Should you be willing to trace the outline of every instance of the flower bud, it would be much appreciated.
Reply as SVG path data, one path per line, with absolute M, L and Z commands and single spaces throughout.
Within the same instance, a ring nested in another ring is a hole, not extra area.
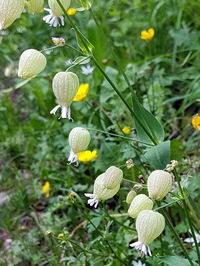
M 130 204 L 135 197 L 136 197 L 137 193 L 133 190 L 129 191 L 129 192 L 126 197 L 126 203 L 129 204 Z
M 114 166 L 112 166 L 108 168 L 105 173 L 105 179 L 104 186 L 109 189 L 113 189 L 115 187 L 119 184 L 121 183 L 123 175 L 123 171 L 120 169 Z
M 62 14 L 63 16 L 63 12 L 61 8 L 56 0 L 48 0 L 49 7 L 51 8 L 53 14 L 57 17 L 61 16 Z M 61 3 L 66 11 L 67 11 L 70 5 L 71 1 L 72 0 L 60 0 Z
M 21 55 L 19 61 L 18 76 L 25 79 L 27 78 L 31 78 L 35 76 L 41 72 L 42 71 L 43 71 L 46 65 L 46 59 L 44 55 L 40 52 L 34 49 L 27 49 L 29 50 L 25 50 Z
M 159 213 L 151 210 L 144 210 L 139 213 L 139 214 L 136 220 L 136 228 L 138 236 L 138 241 L 130 245 L 132 247 L 136 247 L 134 248 L 139 249 L 146 255 L 150 254 L 149 255 L 151 256 L 151 252 L 149 247 L 147 246 L 151 243 L 161 234 L 164 229 L 165 225 L 165 220 L 162 214 Z
M 148 178 L 147 182 L 147 186 L 150 199 L 151 198 L 157 200 L 162 200 L 172 188 L 172 175 L 169 173 L 165 171 L 161 170 L 156 170 L 152 172 Z
M 153 201 L 148 198 L 145 194 L 139 194 L 133 199 L 128 210 L 128 215 L 133 218 L 136 218 L 141 211 L 144 210 L 152 210 L 153 206 Z
M 24 8 L 25 4 L 25 0 L 0 0 L 0 30 L 2 30 L 8 28 L 21 14 Z
M 42 12 L 44 4 L 44 0 L 27 0 L 26 2 L 27 8 L 29 13 L 34 14 Z
M 90 142 L 90 134 L 88 130 L 84 128 L 78 127 L 76 127 L 72 129 L 69 134 L 69 144 L 71 148 L 70 155 L 68 159 L 68 160 L 70 163 L 74 163 L 78 161 L 78 158 L 77 153 L 78 153 L 86 149 L 88 146 Z
M 71 119 L 70 106 L 71 103 L 79 87 L 79 81 L 78 77 L 75 73 L 71 72 L 59 72 L 54 76 L 52 84 L 54 94 L 56 97 L 59 105 L 52 109 L 50 113 L 55 114 L 58 108 L 61 107 L 62 111 L 62 113 L 61 117 L 63 118 L 67 118 Z

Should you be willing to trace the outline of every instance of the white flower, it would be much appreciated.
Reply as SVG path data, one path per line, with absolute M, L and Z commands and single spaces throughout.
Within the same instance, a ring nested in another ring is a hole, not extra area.
M 94 208 L 97 208 L 99 201 L 99 200 L 95 198 L 94 194 L 89 193 L 85 193 L 84 195 L 89 198 L 88 203 L 91 207 L 92 206 L 94 205 Z
M 130 247 L 137 249 L 137 250 L 141 250 L 142 254 L 141 256 L 144 257 L 142 256 L 147 255 L 152 256 L 149 246 L 142 243 L 143 242 L 138 241 L 136 242 L 135 242 L 131 244 L 130 243 Z
M 187 238 L 183 241 L 187 243 L 192 243 L 192 246 L 195 246 L 194 240 L 191 236 L 191 238 Z M 196 238 L 198 245 L 200 242 L 200 234 L 199 233 L 195 233 Z
M 132 265 L 135 266 L 145 266 L 145 264 L 143 264 L 139 259 L 138 263 L 137 261 L 132 261 Z
M 81 66 L 82 72 L 84 75 L 88 75 L 92 73 L 94 69 L 95 68 L 89 65 L 85 66 Z
M 65 17 L 61 16 L 58 17 L 53 14 L 52 10 L 48 8 L 44 8 L 45 11 L 49 12 L 49 15 L 45 15 L 47 16 L 43 17 L 43 21 L 44 21 L 51 26 L 56 27 L 61 25 L 64 26 L 64 18 Z M 59 21 L 60 18 L 61 24 Z

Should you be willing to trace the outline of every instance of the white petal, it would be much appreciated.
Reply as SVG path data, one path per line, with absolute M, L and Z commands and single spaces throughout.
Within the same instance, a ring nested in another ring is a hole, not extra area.
M 50 114 L 54 114 L 55 116 L 56 111 L 62 106 L 58 105 L 57 106 L 53 108 L 50 112 Z

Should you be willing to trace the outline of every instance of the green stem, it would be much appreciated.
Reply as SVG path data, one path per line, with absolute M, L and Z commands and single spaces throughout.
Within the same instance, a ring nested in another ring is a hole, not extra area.
M 199 264 L 200 266 L 200 253 L 199 249 L 198 244 L 194 230 L 193 223 L 192 225 L 191 219 L 189 215 L 189 212 L 188 207 L 186 201 L 184 197 L 184 193 L 180 182 L 180 178 L 176 170 L 175 168 L 173 172 L 177 181 L 178 185 L 181 195 L 183 198 L 183 203 L 184 209 L 188 222 L 188 224 L 190 228 L 192 236 L 194 240 L 195 246 L 197 253 Z
M 194 264 L 188 254 L 186 249 L 183 244 L 179 236 L 174 228 L 174 227 L 170 220 L 168 216 L 168 212 L 167 214 L 166 210 L 161 210 L 161 212 L 165 218 L 166 222 L 170 229 L 173 233 L 177 241 L 182 249 L 185 256 L 188 260 L 192 266 L 194 266 Z M 160 206 L 160 202 L 157 202 L 157 205 Z
M 112 81 L 104 71 L 94 56 L 94 55 L 90 56 L 94 63 L 100 71 L 110 84 L 120 98 L 131 113 L 140 125 L 151 140 L 156 146 L 157 142 L 151 134 L 144 126 L 141 122 L 137 117 L 134 112 L 127 103 L 120 92 Z M 64 13 L 65 17 L 67 18 L 70 24 L 74 29 L 79 37 L 88 53 L 91 54 L 91 52 L 86 43 L 83 37 L 80 33 L 77 27 L 73 22 L 69 16 L 67 14 L 60 0 L 56 0 L 59 5 Z
M 137 139 L 126 137 L 125 136 L 112 133 L 107 132 L 102 130 L 99 130 L 91 128 L 86 128 L 89 130 L 91 130 L 99 132 L 106 134 L 108 134 L 112 136 L 114 136 L 125 139 L 138 142 L 139 143 L 140 143 L 150 146 L 154 146 L 150 144 L 139 140 Z
M 66 69 L 66 72 L 70 70 L 72 68 L 82 63 L 90 58 L 92 56 L 88 56 L 86 57 L 80 61 L 74 64 L 73 64 Z

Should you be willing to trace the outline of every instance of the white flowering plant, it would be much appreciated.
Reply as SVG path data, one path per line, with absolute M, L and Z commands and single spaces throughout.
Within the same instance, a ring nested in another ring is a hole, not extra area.
M 0 112 L 1 138 L 2 148 L 0 152 L 1 172 L 0 179 L 2 183 L 0 190 L 0 233 L 2 240 L 0 252 L 0 264 L 5 265 L 123 265 L 200 265 L 199 234 L 200 227 L 199 198 L 199 138 L 200 116 L 191 114 L 198 111 L 199 94 L 198 25 L 197 15 L 198 4 L 195 0 L 189 5 L 183 0 L 171 4 L 164 1 L 125 1 L 59 0 L 20 0 L 18 4 L 13 0 L 0 0 L 0 49 L 2 56 L 0 60 L 2 64 L 0 87 L 1 105 Z M 188 123 L 192 118 L 192 124 Z

